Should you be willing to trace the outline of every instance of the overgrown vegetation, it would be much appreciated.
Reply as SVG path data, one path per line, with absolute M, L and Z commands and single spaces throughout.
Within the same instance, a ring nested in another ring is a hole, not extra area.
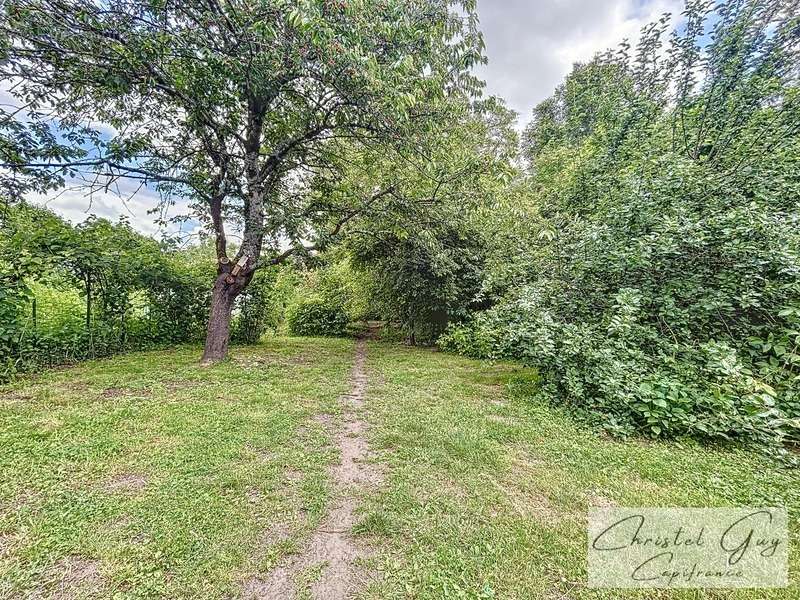
M 339 260 L 331 260 L 323 264 L 319 264 L 316 269 L 299 273 L 300 279 L 292 300 L 288 305 L 286 311 L 287 331 L 293 335 L 308 336 L 342 336 L 348 333 L 348 325 L 352 322 L 366 319 L 369 300 L 369 280 L 361 277 L 353 271 L 347 258 L 339 256 Z
M 3 77 L 24 84 L 8 86 L 18 106 L 0 108 L 0 165 L 11 173 L 0 181 L 0 187 L 14 197 L 32 189 L 48 191 L 67 181 L 91 191 L 106 191 L 121 181 L 149 184 L 160 192 L 163 203 L 180 193 L 214 234 L 217 262 L 203 360 L 208 363 L 225 359 L 235 299 L 248 287 L 256 271 L 320 250 L 341 238 L 344 227 L 358 215 L 400 215 L 420 209 L 419 196 L 434 194 L 451 173 L 430 164 L 429 156 L 446 136 L 455 135 L 481 85 L 470 69 L 485 60 L 474 0 L 252 2 L 219 5 L 197 0 L 171 3 L 135 0 L 110 9 L 92 1 L 10 0 L 3 4 L 0 22 L 0 59 Z M 380 180 L 348 188 L 346 193 L 315 194 L 309 187 L 337 189 L 345 172 L 355 161 L 405 164 L 407 168 L 382 172 Z M 230 248 L 227 237 L 233 228 L 241 232 L 239 247 Z M 406 186 L 406 174 L 425 174 Z
M 618 590 L 588 589 L 585 582 L 586 512 L 590 506 L 775 506 L 800 511 L 800 431 L 800 14 L 797 0 L 688 0 L 674 32 L 668 15 L 645 29 L 635 49 L 626 43 L 574 68 L 552 96 L 537 106 L 521 137 L 503 99 L 484 96 L 473 68 L 485 60 L 475 0 L 291 0 L 185 1 L 6 0 L 0 4 L 0 481 L 0 596 L 188 598 L 323 597 L 318 582 L 373 598 L 618 598 Z M 67 185 L 106 196 L 121 186 L 157 194 L 156 211 L 181 197 L 200 233 L 189 245 L 142 236 L 124 219 L 114 223 L 93 216 L 74 226 L 34 202 Z M 790 522 L 789 588 L 721 591 L 726 598 L 798 598 L 798 521 Z M 658 598 L 706 597 L 706 592 L 662 589 Z M 67 371 L 45 368 L 80 361 Z
M 17 372 L 130 350 L 200 339 L 208 310 L 207 284 L 213 274 L 213 259 L 199 248 L 181 252 L 162 247 L 153 240 L 136 233 L 125 221 L 113 224 L 103 219 L 90 218 L 76 228 L 49 212 L 24 203 L 4 208 L 0 220 L 0 380 L 7 379 Z
M 334 337 L 354 330 L 354 322 L 377 320 L 409 344 L 432 344 L 473 357 L 516 359 L 541 371 L 539 395 L 613 434 L 736 440 L 778 452 L 800 441 L 800 28 L 794 5 L 783 0 L 690 0 L 674 33 L 668 16 L 646 28 L 636 48 L 623 45 L 575 68 L 551 98 L 537 106 L 520 142 L 514 128 L 515 116 L 498 98 L 483 98 L 471 67 L 485 59 L 473 1 L 329 3 L 234 7 L 227 31 L 194 26 L 219 16 L 206 6 L 133 4 L 145 14 L 168 14 L 175 26 L 86 7 L 20 0 L 8 4 L 3 31 L 8 74 L 23 82 L 28 122 L 2 111 L 3 185 L 13 205 L 4 222 L 0 341 L 5 376 L 26 364 L 48 364 L 158 343 L 194 340 L 204 311 L 210 315 L 205 359 L 224 357 L 229 338 L 253 344 L 269 331 Z M 179 252 L 137 236 L 129 227 L 93 220 L 74 229 L 19 202 L 27 189 L 52 189 L 83 170 L 92 173 L 92 187 L 130 177 L 143 179 L 166 200 L 185 193 L 216 243 L 211 261 L 200 250 Z M 110 31 L 125 39 L 127 62 L 122 68 L 106 42 Z M 209 56 L 205 69 L 173 58 L 173 47 Z M 90 115 L 120 131 L 109 137 L 85 125 Z M 65 91 L 50 113 L 40 109 L 56 83 Z M 245 40 L 253 68 L 245 69 L 234 39 Z M 225 220 L 244 237 L 238 248 L 227 242 Z M 207 273 L 217 272 L 210 303 Z M 131 101 L 151 97 L 144 109 Z
M 299 275 L 296 269 L 288 265 L 261 270 L 257 273 L 246 290 L 237 298 L 232 326 L 232 340 L 241 343 L 257 343 L 266 333 L 275 333 L 284 329 L 287 306 L 296 297 Z
M 739 439 L 779 449 L 783 442 L 800 442 L 800 151 L 800 89 L 798 85 L 798 16 L 781 1 L 692 2 L 687 5 L 683 29 L 669 36 L 666 18 L 648 28 L 634 53 L 625 46 L 576 67 L 554 96 L 538 106 L 522 142 L 528 172 L 507 194 L 501 207 L 489 221 L 489 266 L 482 292 L 495 306 L 443 335 L 441 347 L 472 356 L 516 358 L 541 369 L 544 395 L 618 435 L 640 432 L 654 437 L 693 436 L 711 439 Z

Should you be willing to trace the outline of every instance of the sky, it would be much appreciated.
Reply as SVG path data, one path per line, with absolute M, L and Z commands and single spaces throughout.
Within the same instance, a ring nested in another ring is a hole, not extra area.
M 642 26 L 658 19 L 663 12 L 680 13 L 683 0 L 478 0 L 478 10 L 487 48 L 488 64 L 480 68 L 478 73 L 487 83 L 486 94 L 505 98 L 509 106 L 520 114 L 518 126 L 523 127 L 536 104 L 551 95 L 556 87 L 570 71 L 574 62 L 589 60 L 598 52 L 618 45 L 625 37 L 635 43 Z M 164 233 L 154 222 L 156 216 L 147 212 L 157 204 L 158 196 L 153 190 L 143 189 L 125 201 L 115 194 L 96 194 L 90 198 L 82 190 L 68 189 L 57 195 L 35 198 L 74 223 L 82 222 L 90 213 L 115 221 L 121 216 L 127 217 L 135 228 L 148 235 L 159 237 Z M 179 202 L 168 211 L 168 216 L 187 214 L 186 204 Z M 190 222 L 180 226 L 186 232 L 198 231 L 198 223 Z M 122 197 L 128 197 L 134 189 L 122 189 Z M 174 233 L 178 226 L 170 226 L 167 232 Z
M 589 60 L 597 53 L 616 46 L 625 39 L 635 43 L 643 26 L 658 19 L 666 11 L 676 17 L 681 13 L 683 0 L 478 0 L 478 11 L 487 48 L 488 64 L 481 67 L 478 73 L 487 83 L 486 94 L 503 97 L 520 116 L 519 126 L 524 126 L 536 104 L 550 96 L 572 68 L 573 63 Z
M 88 194 L 86 190 L 75 186 L 69 186 L 65 189 L 43 195 L 31 195 L 28 199 L 38 204 L 46 206 L 72 223 L 77 224 L 83 222 L 91 214 L 116 222 L 122 217 L 126 218 L 135 229 L 144 234 L 159 239 L 166 234 L 172 235 L 184 233 L 187 238 L 196 235 L 200 225 L 194 220 L 182 223 L 171 223 L 164 228 L 155 222 L 161 218 L 161 211 L 150 213 L 160 205 L 160 197 L 157 191 L 145 187 L 139 188 L 138 184 L 120 181 L 118 190 L 101 193 Z M 166 207 L 164 215 L 166 221 L 171 217 L 191 214 L 187 202 L 176 197 L 174 205 Z

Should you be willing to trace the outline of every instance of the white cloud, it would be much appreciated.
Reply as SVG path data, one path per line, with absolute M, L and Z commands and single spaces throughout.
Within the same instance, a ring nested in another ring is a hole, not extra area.
M 522 124 L 527 121 L 534 106 L 552 94 L 555 88 L 571 70 L 573 63 L 591 59 L 596 53 L 617 46 L 625 37 L 635 43 L 643 26 L 658 19 L 665 12 L 671 12 L 676 23 L 683 6 L 683 0 L 478 0 L 478 10 L 487 46 L 488 64 L 480 69 L 479 75 L 487 81 L 487 92 L 505 98 L 511 108 L 520 113 Z
M 179 232 L 188 236 L 196 234 L 200 228 L 198 223 L 194 220 L 183 223 L 168 223 L 164 226 L 155 222 L 162 217 L 167 221 L 172 217 L 192 214 L 188 204 L 184 199 L 174 198 L 174 204 L 164 207 L 155 214 L 148 212 L 161 206 L 161 199 L 157 192 L 145 187 L 137 190 L 137 186 L 130 183 L 121 182 L 117 192 L 97 193 L 89 194 L 78 185 L 70 185 L 61 191 L 44 194 L 30 194 L 27 199 L 33 203 L 49 208 L 73 224 L 81 223 L 91 215 L 117 221 L 122 217 L 126 218 L 135 229 L 144 234 L 158 239 L 167 234 L 172 235 Z
M 141 233 L 157 238 L 178 232 L 196 233 L 198 229 L 196 222 L 160 226 L 155 222 L 162 214 L 148 214 L 149 210 L 156 208 L 160 205 L 160 198 L 157 192 L 145 187 L 138 189 L 139 185 L 131 181 L 122 181 L 107 193 L 89 193 L 78 180 L 71 180 L 65 189 L 44 194 L 28 194 L 25 199 L 36 204 L 46 206 L 73 224 L 82 223 L 92 214 L 115 222 L 121 217 L 127 218 L 132 226 Z M 21 102 L 11 91 L 17 79 L 0 81 L 0 108 L 6 111 L 14 111 L 22 106 Z M 183 200 L 178 200 L 174 206 L 165 207 L 163 214 L 164 221 L 174 216 L 191 214 L 187 203 Z M 86 124 L 95 128 L 106 140 L 117 134 L 117 130 L 108 124 L 87 121 Z M 21 110 L 14 117 L 20 121 L 29 122 L 27 110 Z

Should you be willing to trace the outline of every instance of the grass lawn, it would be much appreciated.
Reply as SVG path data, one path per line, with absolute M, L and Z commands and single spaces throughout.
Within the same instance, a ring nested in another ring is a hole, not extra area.
M 208 369 L 198 366 L 198 347 L 128 355 L 47 373 L 0 390 L 0 597 L 96 597 L 235 598 L 247 594 L 247 581 L 265 576 L 297 552 L 325 519 L 337 487 L 329 474 L 340 458 L 331 433 L 343 424 L 340 398 L 348 389 L 355 348 L 351 340 L 270 338 L 258 347 L 233 348 L 231 361 Z M 586 512 L 588 505 L 668 506 L 786 505 L 791 512 L 793 545 L 797 549 L 800 474 L 745 452 L 671 443 L 616 442 L 578 428 L 565 413 L 527 400 L 536 374 L 508 364 L 488 364 L 427 350 L 370 342 L 367 349 L 365 403 L 359 410 L 369 426 L 365 434 L 382 474 L 382 483 L 358 494 L 354 535 L 375 550 L 362 569 L 377 574 L 359 593 L 367 598 L 800 598 L 798 552 L 791 555 L 791 589 L 768 591 L 702 591 L 622 592 L 585 588 Z M 302 571 L 299 588 L 308 590 L 322 569 Z

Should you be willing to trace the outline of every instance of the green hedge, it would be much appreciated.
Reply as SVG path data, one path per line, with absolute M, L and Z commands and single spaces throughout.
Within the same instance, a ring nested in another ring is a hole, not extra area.
M 342 305 L 319 297 L 309 297 L 300 299 L 287 309 L 287 322 L 290 334 L 300 336 L 342 336 L 346 334 L 349 319 Z

